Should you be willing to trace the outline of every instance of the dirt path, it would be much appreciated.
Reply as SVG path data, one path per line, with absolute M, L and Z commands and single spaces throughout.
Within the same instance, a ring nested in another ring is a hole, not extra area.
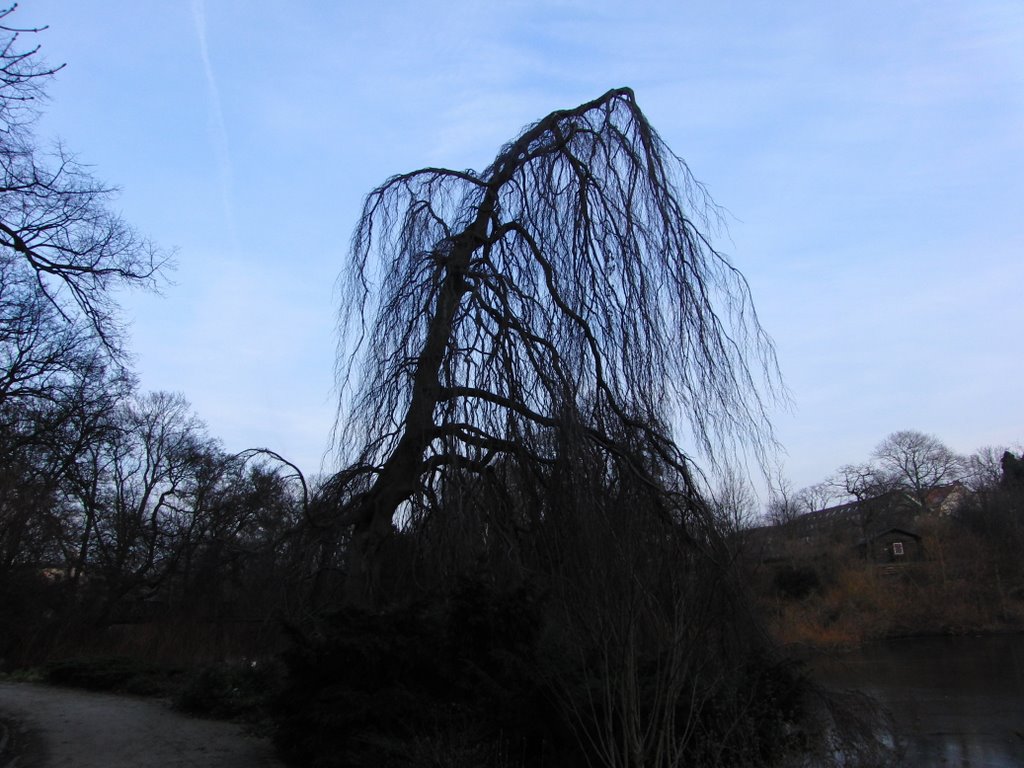
M 23 727 L 12 729 L 13 741 L 24 750 L 14 763 L 17 768 L 210 768 L 277 768 L 282 765 L 274 757 L 268 740 L 247 735 L 239 725 L 190 718 L 174 711 L 159 701 L 24 684 L 0 683 L 0 718 Z M 4 756 L 0 754 L 0 766 L 4 766 Z

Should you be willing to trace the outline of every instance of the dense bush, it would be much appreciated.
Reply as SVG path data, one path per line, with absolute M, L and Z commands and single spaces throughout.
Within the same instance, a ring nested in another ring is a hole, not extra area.
M 63 595 L 59 585 L 47 580 L 34 572 L 16 571 L 0 575 L 0 671 L 38 663 L 43 660 L 56 624 L 55 617 L 63 604 Z
M 817 571 L 813 567 L 807 566 L 786 565 L 776 571 L 773 582 L 776 591 L 783 597 L 796 600 L 803 599 L 820 588 L 821 584 Z
M 323 622 L 317 637 L 301 636 L 285 658 L 290 675 L 287 687 L 277 703 L 278 728 L 275 739 L 282 754 L 289 760 L 325 768 L 331 766 L 497 765 L 511 754 L 526 765 L 559 749 L 571 736 L 563 731 L 544 691 L 538 644 L 541 600 L 527 587 L 504 592 L 478 582 L 465 582 L 450 595 L 379 613 L 344 609 Z
M 161 693 L 169 689 L 171 679 L 181 674 L 176 670 L 169 670 L 136 659 L 114 657 L 110 658 L 90 658 L 70 659 L 49 663 L 44 668 L 44 679 L 52 684 L 98 691 L 113 691 L 146 695 Z
M 764 656 L 754 656 L 735 671 L 735 678 L 720 686 L 701 709 L 696 720 L 699 737 L 692 740 L 686 764 L 701 766 L 773 766 L 786 754 L 802 752 L 809 744 L 806 732 L 797 725 L 806 721 L 804 708 L 808 687 L 807 681 L 792 664 L 777 661 Z M 693 716 L 689 712 L 679 711 L 680 723 Z
M 271 660 L 243 660 L 238 662 L 208 665 L 189 675 L 175 698 L 175 707 L 192 714 L 224 719 L 261 720 L 266 717 L 269 703 L 280 691 L 282 684 L 283 670 L 279 664 Z
M 325 619 L 316 632 L 296 634 L 296 644 L 286 655 L 289 682 L 276 704 L 276 746 L 289 762 L 321 768 L 415 766 L 534 766 L 633 765 L 636 761 L 612 762 L 605 749 L 628 753 L 630 735 L 614 723 L 620 717 L 622 700 L 601 698 L 611 690 L 617 696 L 636 694 L 640 707 L 658 707 L 671 648 L 638 655 L 634 690 L 628 690 L 629 681 L 602 677 L 601 667 L 593 662 L 601 647 L 583 648 L 559 639 L 552 601 L 531 588 L 503 590 L 478 579 L 464 581 L 449 594 L 376 613 L 346 608 Z M 738 665 L 710 676 L 698 663 L 683 689 L 676 692 L 674 722 L 688 766 L 766 766 L 803 745 L 799 728 L 806 685 L 793 668 L 754 651 L 737 649 Z M 704 641 L 710 647 L 723 639 L 713 630 Z M 609 741 L 608 728 L 619 733 Z

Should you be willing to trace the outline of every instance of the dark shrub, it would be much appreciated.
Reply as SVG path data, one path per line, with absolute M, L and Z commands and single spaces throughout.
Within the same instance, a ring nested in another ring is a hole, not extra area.
M 812 567 L 802 566 L 785 566 L 776 572 L 773 582 L 775 588 L 780 595 L 786 598 L 797 600 L 803 599 L 820 588 L 820 580 L 816 570 Z
M 133 659 L 118 657 L 110 658 L 95 658 L 73 659 L 51 662 L 44 667 L 44 678 L 52 684 L 98 691 L 116 691 L 151 694 L 161 691 L 162 683 L 169 673 L 153 665 Z
M 36 572 L 15 570 L 0 577 L 0 669 L 37 664 L 45 659 L 58 625 L 57 617 L 64 606 L 64 594 L 63 585 L 46 579 Z
M 431 764 L 490 765 L 512 752 L 525 765 L 556 741 L 557 719 L 544 694 L 536 655 L 540 600 L 528 589 L 501 591 L 481 582 L 467 581 L 446 598 L 437 598 L 412 606 L 376 613 L 345 609 L 328 618 L 315 636 L 296 634 L 296 645 L 285 655 L 289 676 L 285 690 L 276 702 L 276 745 L 287 760 L 315 766 L 378 767 Z
M 189 677 L 175 699 L 175 705 L 186 712 L 218 718 L 256 720 L 265 717 L 270 701 L 281 692 L 283 671 L 278 662 L 267 660 L 244 660 L 236 663 L 211 665 L 203 668 Z

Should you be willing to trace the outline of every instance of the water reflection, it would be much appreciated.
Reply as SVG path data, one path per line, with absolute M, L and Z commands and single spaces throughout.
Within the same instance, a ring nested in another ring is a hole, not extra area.
M 851 653 L 818 660 L 812 665 L 817 677 L 829 686 L 862 691 L 878 699 L 890 710 L 900 734 L 904 767 L 921 768 L 936 766 L 960 766 L 974 768 L 1004 768 L 1024 766 L 1024 636 L 909 639 L 871 646 Z

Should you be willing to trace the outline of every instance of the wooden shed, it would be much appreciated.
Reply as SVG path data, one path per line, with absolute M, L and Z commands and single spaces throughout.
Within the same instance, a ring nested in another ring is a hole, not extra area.
M 920 535 L 907 530 L 898 528 L 889 528 L 873 535 L 865 542 L 861 544 L 862 554 L 873 562 L 883 564 L 889 564 L 918 561 L 924 558 Z

